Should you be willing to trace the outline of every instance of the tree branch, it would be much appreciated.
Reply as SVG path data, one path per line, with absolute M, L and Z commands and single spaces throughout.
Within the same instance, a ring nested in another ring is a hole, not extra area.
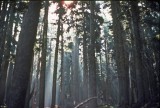
M 90 98 L 89 98 L 84 101 L 80 103 L 76 106 L 73 108 L 78 108 L 88 102 L 92 100 L 98 98 L 96 97 L 92 97 Z

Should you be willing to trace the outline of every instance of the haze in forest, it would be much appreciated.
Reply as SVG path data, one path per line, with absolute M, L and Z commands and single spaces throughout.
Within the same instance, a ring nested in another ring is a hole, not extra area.
M 160 6 L 158 1 L 74 1 L 50 1 L 46 0 L 28 1 L 19 0 L 15 1 L 3 0 L 0 3 L 0 108 L 158 108 L 160 99 L 160 83 L 159 79 L 160 63 L 160 32 L 159 27 L 160 12 L 159 8 Z

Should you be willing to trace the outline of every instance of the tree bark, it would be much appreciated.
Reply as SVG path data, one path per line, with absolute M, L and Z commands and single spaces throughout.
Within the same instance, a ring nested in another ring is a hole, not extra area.
M 145 97 L 144 92 L 143 77 L 143 71 L 142 67 L 143 69 L 142 60 L 142 44 L 139 28 L 139 17 L 138 2 L 136 1 L 131 1 L 131 12 L 132 24 L 132 28 L 134 41 L 135 47 L 134 51 L 135 57 L 134 55 L 135 59 L 135 63 L 136 77 L 136 83 L 138 95 L 137 96 L 137 101 L 139 104 L 139 105 L 144 103 L 144 99 Z
M 61 33 L 62 31 L 61 37 L 62 41 L 61 39 L 61 97 L 60 104 L 61 102 L 61 107 L 64 107 L 65 108 L 65 86 L 64 88 L 65 82 L 65 78 L 64 71 L 65 73 L 64 66 L 64 42 L 63 29 L 63 23 L 61 26 Z
M 83 15 L 84 19 L 83 26 L 84 35 L 83 33 L 83 90 L 84 88 L 83 93 L 83 99 L 87 99 L 88 97 L 88 60 L 87 45 L 87 40 L 86 42 L 87 37 L 85 25 L 86 24 L 85 15 Z M 83 8 L 84 4 L 82 1 L 82 6 L 83 10 L 82 10 L 84 14 L 84 6 Z
M 1 105 L 3 100 L 4 102 L 4 98 L 6 90 L 6 84 L 8 68 L 10 55 L 11 45 L 12 32 L 14 17 L 15 19 L 14 12 L 14 8 L 15 4 L 16 3 L 12 2 L 10 4 L 9 12 L 10 16 L 9 18 L 9 22 L 7 26 L 6 37 L 6 41 L 7 41 L 5 45 L 4 55 L 2 64 L 0 64 L 2 66 L 1 69 L 2 72 L 1 73 L 2 77 L 0 79 L 0 88 L 1 86 L 0 93 L 0 103 Z
M 25 16 L 20 34 L 17 51 L 16 58 L 15 66 L 13 74 L 13 79 L 11 87 L 9 103 L 8 101 L 8 107 L 11 108 L 23 108 L 25 104 L 25 99 L 27 90 L 27 86 L 28 86 L 31 69 L 32 62 L 32 58 L 34 43 L 36 38 L 37 28 L 39 20 L 39 16 L 41 4 L 41 1 L 30 1 L 28 11 Z
M 96 63 L 95 54 L 95 42 L 94 27 L 94 11 L 95 1 L 90 1 L 90 8 L 91 12 L 90 17 L 90 35 L 91 41 L 89 47 L 89 97 L 96 97 L 97 95 L 97 94 L 96 87 L 97 89 L 96 82 L 96 65 L 95 61 Z M 97 106 L 97 99 L 93 99 L 95 100 L 91 100 L 89 104 L 89 108 L 96 108 Z
M 126 108 L 129 104 L 129 79 L 128 70 L 126 64 L 126 56 L 125 47 L 124 49 L 125 45 L 125 39 L 122 33 L 123 33 L 123 30 L 122 25 L 120 21 L 120 15 L 119 17 L 120 9 L 120 5 L 119 1 L 111 1 L 112 16 L 113 20 L 113 30 L 114 40 L 115 48 L 116 62 L 118 75 L 119 87 L 119 108 Z
M 1 77 L 1 66 L 4 52 L 4 48 L 6 35 L 5 36 L 7 25 L 8 23 L 5 24 L 5 16 L 7 16 L 6 22 L 8 22 L 9 14 L 9 12 L 7 15 L 7 11 L 6 7 L 7 9 L 7 4 L 9 4 L 5 1 L 3 1 L 2 9 L 1 12 L 0 17 L 1 15 L 0 20 L 0 79 Z M 10 5 L 9 9 L 10 11 L 10 7 L 11 7 Z
M 48 23 L 48 13 L 49 1 L 45 1 L 45 9 L 44 20 L 43 35 L 42 51 L 42 59 L 41 63 L 40 78 L 40 87 L 39 91 L 40 89 L 39 100 L 39 108 L 44 108 L 44 104 L 45 92 L 45 78 L 46 64 L 46 56 L 47 42 L 47 37 Z
M 72 86 L 71 84 L 72 92 L 72 96 L 71 94 L 72 98 L 72 100 L 74 107 L 79 101 L 79 88 L 80 90 L 79 85 L 79 72 L 80 74 L 79 67 L 79 52 L 78 37 L 76 36 L 75 35 L 74 39 L 72 53 L 72 68 L 71 66 L 72 70 L 71 76 L 73 78 L 71 79 L 72 81 L 71 82 Z
M 106 72 L 107 76 L 106 80 L 105 93 L 106 91 L 105 95 L 106 93 L 105 98 L 105 99 L 108 104 L 112 104 L 110 103 L 111 99 L 111 75 L 109 67 L 109 60 L 108 55 L 108 51 L 107 47 L 108 47 L 107 43 L 107 39 L 105 39 L 105 52 L 106 66 Z
M 58 52 L 59 44 L 60 30 L 62 15 L 61 11 L 59 14 L 58 26 L 57 31 L 56 45 L 55 52 L 54 66 L 53 77 L 52 92 L 52 100 L 51 107 L 54 108 L 56 100 L 56 87 L 57 75 L 58 61 Z M 61 2 L 60 4 L 59 2 L 60 8 L 61 10 L 62 7 Z

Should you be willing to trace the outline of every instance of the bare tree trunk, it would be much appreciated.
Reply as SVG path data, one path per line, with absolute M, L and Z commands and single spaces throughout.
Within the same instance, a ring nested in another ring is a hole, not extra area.
M 72 73 L 71 78 L 72 76 L 71 80 L 72 96 L 71 94 L 72 98 L 72 100 L 74 107 L 79 101 L 79 88 L 80 90 L 79 85 L 79 72 L 80 74 L 79 67 L 79 50 L 78 39 L 77 34 L 74 38 L 73 46 L 72 57 Z
M 10 14 L 9 21 L 8 26 L 7 24 L 6 39 L 7 43 L 5 44 L 5 48 L 3 60 L 2 64 L 0 64 L 2 66 L 1 68 L 2 74 L 1 72 L 2 78 L 0 78 L 0 87 L 1 85 L 0 94 L 0 104 L 3 104 L 1 103 L 3 99 L 4 102 L 5 91 L 6 93 L 6 87 L 7 73 L 9 62 L 10 54 L 11 46 L 12 32 L 14 17 L 15 19 L 14 13 L 14 9 L 15 3 L 13 2 L 10 3 L 9 14 Z
M 110 103 L 111 99 L 111 75 L 109 67 L 108 63 L 109 65 L 108 52 L 107 46 L 108 48 L 107 43 L 107 39 L 105 39 L 105 52 L 106 66 L 106 71 L 107 75 L 106 82 L 105 90 L 106 94 L 105 99 L 108 104 L 112 104 Z
M 87 37 L 85 26 L 86 23 L 85 16 L 83 16 L 84 18 L 83 28 L 84 32 L 83 37 L 83 90 L 84 88 L 83 93 L 83 99 L 87 99 L 88 97 L 88 58 L 87 47 L 87 43 L 86 38 L 87 40 L 86 36 Z M 82 1 L 83 14 L 84 12 L 84 6 L 83 8 L 84 4 Z
M 64 107 L 65 108 L 65 86 L 64 88 L 65 84 L 65 79 L 64 81 L 65 77 L 64 72 L 65 72 L 64 67 L 64 42 L 63 29 L 63 23 L 61 26 L 62 29 L 61 30 L 62 34 L 61 35 L 61 100 L 60 101 L 61 107 Z
M 54 108 L 56 100 L 56 87 L 57 75 L 58 61 L 58 52 L 59 44 L 60 30 L 62 15 L 62 13 L 59 13 L 59 17 L 58 24 L 57 33 L 56 44 L 55 53 L 54 66 L 53 77 L 52 92 L 52 100 L 51 107 Z M 61 10 L 62 7 L 61 2 L 60 4 L 59 2 L 60 8 Z
M 42 59 L 41 64 L 40 79 L 40 88 L 39 91 L 40 89 L 39 98 L 39 108 L 44 108 L 44 104 L 45 92 L 45 78 L 46 64 L 46 56 L 47 42 L 47 37 L 48 23 L 48 13 L 49 1 L 45 1 L 45 7 L 44 22 L 43 33 L 43 37 L 42 41 L 43 39 L 42 43 L 43 41 L 42 46 Z
M 1 16 L 0 19 L 0 79 L 1 77 L 1 66 L 4 52 L 4 48 L 6 35 L 5 35 L 7 27 L 7 25 L 8 23 L 5 24 L 5 16 L 7 16 L 6 22 L 8 22 L 9 16 L 9 11 L 8 14 L 7 13 L 7 4 L 9 4 L 5 1 L 3 1 L 2 9 L 0 15 Z M 9 10 L 10 10 L 11 5 L 10 7 L 9 5 Z M 1 98 L 0 100 L 0 105 L 1 103 Z
M 36 37 L 38 23 L 39 21 L 39 16 L 41 4 L 41 1 L 30 1 L 28 11 L 25 16 L 20 34 L 17 51 L 16 57 L 16 61 L 14 70 L 13 75 L 13 79 L 10 94 L 10 98 L 8 103 L 8 107 L 11 108 L 23 108 L 25 104 L 25 100 L 27 89 L 28 86 L 31 69 L 32 61 L 33 48 Z
M 145 94 L 144 93 L 143 77 L 143 71 L 142 67 L 143 69 L 142 60 L 142 46 L 140 34 L 139 27 L 139 17 L 138 2 L 136 1 L 132 1 L 131 4 L 131 11 L 132 17 L 131 15 L 132 21 L 132 25 L 133 35 L 135 47 L 134 52 L 135 50 L 134 54 L 135 54 L 134 58 L 135 56 L 135 61 L 136 77 L 136 83 L 138 95 L 137 96 L 137 101 L 139 104 L 139 105 L 144 103 Z
M 89 48 L 89 97 L 96 97 L 97 95 L 96 86 L 97 88 L 96 83 L 96 65 L 95 61 L 96 63 L 95 54 L 95 42 L 94 27 L 94 11 L 95 1 L 90 1 L 90 8 L 91 12 L 90 17 L 90 34 L 91 42 Z M 97 106 L 97 99 L 92 99 L 94 100 L 91 100 L 89 104 L 89 108 L 96 108 Z
M 127 108 L 127 107 L 129 104 L 129 77 L 127 68 L 126 63 L 126 52 L 124 46 L 125 48 L 125 39 L 122 33 L 123 31 L 122 24 L 121 24 L 119 15 L 120 11 L 120 5 L 119 1 L 111 1 L 111 5 L 113 21 L 113 30 L 114 40 L 115 48 L 116 62 L 118 75 L 119 87 L 119 108 Z
M 25 105 L 24 108 L 29 108 L 30 99 L 31 98 L 30 95 L 31 95 L 31 92 L 30 92 L 31 91 L 31 84 L 32 84 L 32 75 L 33 75 L 33 63 L 34 63 L 34 55 L 32 59 L 32 68 L 31 68 L 30 78 L 29 78 L 29 83 L 28 82 L 27 93 L 26 92 Z M 33 87 L 32 92 L 34 90 L 34 87 Z M 35 85 L 34 86 L 35 86 Z

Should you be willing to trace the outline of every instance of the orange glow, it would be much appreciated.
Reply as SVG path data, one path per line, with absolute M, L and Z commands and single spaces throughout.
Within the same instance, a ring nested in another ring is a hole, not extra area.
M 68 1 L 62 0 L 62 2 L 63 6 L 69 9 L 73 8 L 73 4 L 76 2 L 74 0 L 70 1 Z
M 75 1 L 64 1 L 64 4 L 69 5 L 73 3 Z

